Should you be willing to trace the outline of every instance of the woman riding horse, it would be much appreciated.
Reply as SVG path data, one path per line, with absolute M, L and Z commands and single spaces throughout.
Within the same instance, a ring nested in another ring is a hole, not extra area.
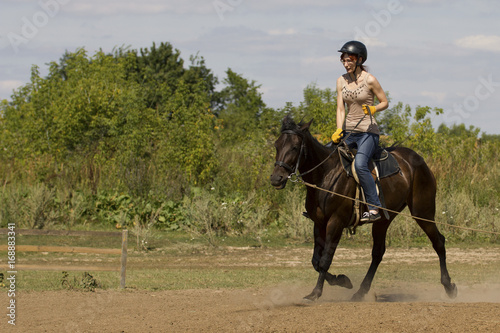
M 377 79 L 367 71 L 363 64 L 367 58 L 367 49 L 363 43 L 356 41 L 346 42 L 339 51 L 341 55 L 340 60 L 346 69 L 347 73 L 338 78 L 336 86 L 337 92 L 337 129 L 332 136 L 333 143 L 339 143 L 344 135 L 346 145 L 351 147 L 358 146 L 355 161 L 355 168 L 369 206 L 368 211 L 362 214 L 360 222 L 373 222 L 380 219 L 378 207 L 382 206 L 377 194 L 375 182 L 370 173 L 369 163 L 378 146 L 380 133 L 376 121 L 372 116 L 376 112 L 384 110 L 388 107 L 388 101 L 385 93 Z M 375 106 L 373 105 L 375 95 L 380 103 Z M 346 117 L 344 104 L 346 104 L 348 112 Z
M 309 128 L 312 122 L 296 124 L 289 115 L 283 119 L 280 135 L 275 143 L 276 153 L 275 167 L 270 178 L 271 184 L 277 189 L 285 188 L 287 181 L 296 177 L 302 179 L 307 186 L 306 201 L 305 205 L 307 213 L 314 223 L 314 249 L 311 262 L 314 268 L 319 274 L 316 286 L 306 299 L 312 301 L 317 299 L 322 295 L 324 282 L 349 288 L 354 287 L 346 275 L 332 275 L 329 271 L 335 252 L 345 229 L 349 227 L 353 216 L 356 212 L 354 203 L 357 184 L 355 180 L 345 172 L 339 154 L 335 153 L 338 146 L 330 148 L 318 142 L 310 133 Z M 390 154 L 394 156 L 400 167 L 401 171 L 380 180 L 381 190 L 384 194 L 385 203 L 388 210 L 388 217 L 384 215 L 380 220 L 372 225 L 372 234 L 373 240 L 371 264 L 358 290 L 353 296 L 353 300 L 361 300 L 370 289 L 374 276 L 386 250 L 386 239 L 388 227 L 399 212 L 408 207 L 412 216 L 431 241 L 434 249 L 438 255 L 441 272 L 441 281 L 449 297 L 454 298 L 457 294 L 456 285 L 451 282 L 446 263 L 445 237 L 440 233 L 434 221 L 436 206 L 436 181 L 430 169 L 421 156 L 411 149 L 399 146 L 391 149 Z
M 408 207 L 415 221 L 427 235 L 439 258 L 442 284 L 449 297 L 454 298 L 457 294 L 457 286 L 451 282 L 446 263 L 445 237 L 440 233 L 434 221 L 436 209 L 436 181 L 432 172 L 421 156 L 411 149 L 403 147 L 394 147 L 390 153 L 398 163 L 401 171 L 380 180 L 381 190 L 384 194 L 385 204 L 389 211 L 387 216 L 381 217 L 375 206 L 381 206 L 375 190 L 375 185 L 368 168 L 368 162 L 378 145 L 379 133 L 373 114 L 388 107 L 386 95 L 375 77 L 367 72 L 362 65 L 367 57 L 366 47 L 361 43 L 352 41 L 345 44 L 340 51 L 342 62 L 348 72 L 337 80 L 337 129 L 332 138 L 333 143 L 340 143 L 345 132 L 344 142 L 357 146 L 358 150 L 355 164 L 361 185 L 364 189 L 369 208 L 363 217 L 362 222 L 373 222 L 376 218 L 381 220 L 372 225 L 372 261 L 359 289 L 353 296 L 353 300 L 362 300 L 369 290 L 376 272 L 386 250 L 386 239 L 388 227 L 399 212 Z M 312 122 L 297 124 L 287 115 L 283 120 L 280 135 L 275 143 L 276 153 L 275 167 L 270 178 L 271 184 L 278 189 L 283 189 L 294 175 L 308 184 L 305 205 L 307 214 L 314 222 L 314 249 L 311 262 L 314 268 L 319 274 L 315 289 L 305 298 L 312 301 L 318 299 L 322 294 L 325 280 L 331 285 L 338 285 L 352 289 L 352 282 L 344 275 L 332 275 L 329 271 L 334 255 L 345 228 L 349 227 L 356 210 L 354 203 L 357 185 L 355 180 L 345 172 L 339 154 L 334 153 L 338 146 L 329 148 L 320 143 L 311 135 L 309 128 Z M 373 105 L 374 97 L 378 98 L 380 104 Z M 346 104 L 349 112 L 346 117 L 344 104 Z

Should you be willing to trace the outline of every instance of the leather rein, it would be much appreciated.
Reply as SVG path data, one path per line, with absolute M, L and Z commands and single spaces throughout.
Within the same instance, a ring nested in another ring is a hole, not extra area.
M 302 137 L 302 141 L 300 150 L 298 158 L 295 167 L 292 167 L 288 164 L 282 161 L 276 161 L 274 166 L 279 166 L 285 168 L 291 174 L 287 177 L 291 182 L 296 182 L 305 175 L 309 174 L 327 161 L 337 150 L 338 146 L 344 142 L 353 132 L 351 131 L 344 137 L 341 140 L 338 144 L 335 144 L 335 147 L 331 153 L 322 161 L 311 169 L 303 173 L 297 174 L 299 166 L 302 153 L 305 149 L 304 137 L 302 133 L 297 132 L 293 130 L 285 130 L 280 133 L 283 134 L 288 134 L 297 135 Z M 366 117 L 366 113 L 359 122 L 354 126 L 353 130 L 355 130 L 361 122 Z

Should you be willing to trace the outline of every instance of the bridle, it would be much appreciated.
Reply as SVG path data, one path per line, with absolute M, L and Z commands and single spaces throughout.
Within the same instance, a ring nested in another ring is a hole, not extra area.
M 285 130 L 280 133 L 283 134 L 290 134 L 297 135 L 302 137 L 302 141 L 300 150 L 295 167 L 292 167 L 288 164 L 282 161 L 276 161 L 274 166 L 279 166 L 290 172 L 289 176 L 287 177 L 290 181 L 295 182 L 300 178 L 301 178 L 305 175 L 310 173 L 326 162 L 333 154 L 337 151 L 338 145 L 336 145 L 333 151 L 321 162 L 315 166 L 311 169 L 303 173 L 298 174 L 297 172 L 299 167 L 301 157 L 303 152 L 305 152 L 305 146 L 304 139 L 303 135 L 292 130 Z
M 285 130 L 280 133 L 284 134 L 288 134 L 297 135 L 302 137 L 302 141 L 301 146 L 295 167 L 293 167 L 283 161 L 276 161 L 274 166 L 278 166 L 282 167 L 289 172 L 291 173 L 288 177 L 289 179 L 295 174 L 299 167 L 301 157 L 303 152 L 305 148 L 305 145 L 303 135 L 300 134 L 292 130 Z
M 303 134 L 292 130 L 285 130 L 280 133 L 283 134 L 289 134 L 301 136 L 302 138 L 301 148 L 299 154 L 295 167 L 291 167 L 290 165 L 282 161 L 276 161 L 274 166 L 278 166 L 282 167 L 290 173 L 287 178 L 292 182 L 296 182 L 305 175 L 309 174 L 327 161 L 337 150 L 339 145 L 343 143 L 353 132 L 349 132 L 345 137 L 344 136 L 338 144 L 335 144 L 335 147 L 331 153 L 322 161 L 311 169 L 301 174 L 297 174 L 297 170 L 298 170 L 302 153 L 305 149 L 304 137 Z M 361 122 L 366 116 L 366 113 L 359 122 L 354 126 L 353 130 L 356 129 Z

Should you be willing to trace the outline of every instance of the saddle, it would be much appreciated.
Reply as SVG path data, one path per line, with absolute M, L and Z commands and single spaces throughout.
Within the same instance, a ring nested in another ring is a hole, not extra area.
M 391 176 L 396 173 L 399 172 L 400 168 L 398 162 L 394 157 L 387 149 L 382 147 L 378 147 L 372 158 L 372 162 L 370 166 L 370 170 L 372 171 L 372 175 L 376 176 L 380 179 Z M 353 163 L 355 156 L 357 152 L 357 149 L 347 147 L 347 145 L 342 145 L 338 147 L 340 159 L 342 163 L 344 169 L 348 176 L 354 177 Z M 389 150 L 393 150 L 390 147 Z
M 365 201 L 363 190 L 359 182 L 356 171 L 354 167 L 354 162 L 357 151 L 356 149 L 350 148 L 346 144 L 338 146 L 339 155 L 343 167 L 348 176 L 353 177 L 357 183 L 357 187 L 354 205 L 354 213 L 349 224 L 348 230 L 353 236 L 356 232 L 356 227 L 360 225 L 360 220 L 361 212 L 360 201 Z M 380 184 L 380 179 L 391 176 L 399 172 L 400 170 L 399 164 L 392 154 L 386 149 L 382 147 L 378 147 L 371 160 L 370 169 L 374 178 L 382 207 L 386 208 L 383 195 Z M 386 219 L 390 219 L 387 210 L 381 209 Z

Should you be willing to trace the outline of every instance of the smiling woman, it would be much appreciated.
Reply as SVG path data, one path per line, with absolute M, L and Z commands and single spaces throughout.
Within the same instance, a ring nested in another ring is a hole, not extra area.
M 337 143 L 345 136 L 345 143 L 352 148 L 357 147 L 357 152 L 355 162 L 355 166 L 369 206 L 369 211 L 364 213 L 361 221 L 375 221 L 381 218 L 377 208 L 381 206 L 375 185 L 369 169 L 369 161 L 378 147 L 380 132 L 376 120 L 371 116 L 377 112 L 385 110 L 388 106 L 388 101 L 384 91 L 375 77 L 367 71 L 363 64 L 369 56 L 365 45 L 358 41 L 351 41 L 344 44 L 340 50 L 341 54 L 340 59 L 347 73 L 338 78 L 337 83 L 337 130 L 332 137 L 332 142 Z M 378 105 L 374 105 L 375 96 L 379 101 Z

